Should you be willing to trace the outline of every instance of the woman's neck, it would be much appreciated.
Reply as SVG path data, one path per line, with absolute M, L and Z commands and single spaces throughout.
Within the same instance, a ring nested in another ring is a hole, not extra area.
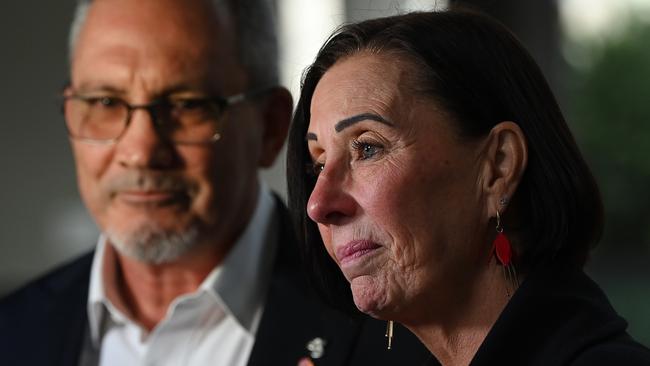
M 449 299 L 444 306 L 446 309 L 431 310 L 428 306 L 429 314 L 423 315 L 412 322 L 403 324 L 421 340 L 424 344 L 435 356 L 442 365 L 446 366 L 469 365 L 474 356 L 509 301 L 507 283 L 502 271 L 502 267 L 492 262 L 472 282 L 471 288 L 459 295 Z M 431 299 L 428 304 L 440 302 L 440 294 L 431 294 L 439 299 L 435 302 Z

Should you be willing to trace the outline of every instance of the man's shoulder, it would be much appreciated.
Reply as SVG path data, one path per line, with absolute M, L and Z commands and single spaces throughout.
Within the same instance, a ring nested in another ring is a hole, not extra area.
M 48 313 L 50 309 L 57 307 L 58 303 L 68 303 L 85 299 L 87 292 L 93 254 L 92 252 L 83 255 L 63 265 L 32 281 L 0 300 L 0 328 L 8 322 L 15 322 L 25 317 L 33 318 Z
M 0 358 L 8 364 L 69 364 L 76 359 L 87 322 L 86 309 L 88 286 L 93 254 L 89 253 L 74 260 L 25 285 L 0 301 Z

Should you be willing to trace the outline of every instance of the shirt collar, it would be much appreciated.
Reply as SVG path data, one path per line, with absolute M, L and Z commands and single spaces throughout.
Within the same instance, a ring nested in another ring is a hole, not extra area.
M 233 314 L 241 325 L 248 330 L 252 330 L 256 310 L 263 302 L 271 272 L 276 249 L 278 223 L 275 219 L 273 198 L 267 186 L 261 183 L 256 210 L 245 230 L 224 260 L 206 279 L 200 287 L 222 298 L 228 312 Z
M 267 288 L 276 248 L 278 223 L 273 213 L 275 204 L 269 189 L 265 183 L 261 181 L 255 211 L 246 228 L 221 264 L 216 267 L 206 278 L 195 293 L 180 296 L 169 307 L 173 306 L 182 298 L 205 292 L 212 294 L 217 302 L 223 306 L 225 311 L 235 317 L 239 324 L 254 335 L 257 327 L 260 311 Z M 108 246 L 106 236 L 100 235 L 92 263 L 88 303 L 89 326 L 93 343 L 98 347 L 103 331 L 103 327 L 109 317 L 115 322 L 129 322 L 128 318 L 115 307 L 111 300 L 121 301 L 115 292 L 117 276 L 115 272 L 116 266 L 114 255 Z

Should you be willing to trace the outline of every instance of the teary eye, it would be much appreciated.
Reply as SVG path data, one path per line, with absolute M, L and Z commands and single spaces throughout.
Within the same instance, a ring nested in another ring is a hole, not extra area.
M 374 143 L 357 140 L 353 140 L 351 145 L 353 149 L 358 153 L 358 157 L 360 160 L 364 160 L 372 158 L 382 151 L 383 147 L 379 145 Z

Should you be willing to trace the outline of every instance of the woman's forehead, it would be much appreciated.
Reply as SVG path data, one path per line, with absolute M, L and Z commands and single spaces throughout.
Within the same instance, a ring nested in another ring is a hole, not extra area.
M 380 115 L 389 115 L 396 106 L 404 104 L 413 97 L 413 89 L 412 64 L 381 54 L 361 53 L 341 60 L 331 67 L 323 76 L 315 88 L 311 103 L 311 122 L 318 121 L 322 118 L 329 120 L 333 118 L 340 120 L 359 113 L 376 113 Z

